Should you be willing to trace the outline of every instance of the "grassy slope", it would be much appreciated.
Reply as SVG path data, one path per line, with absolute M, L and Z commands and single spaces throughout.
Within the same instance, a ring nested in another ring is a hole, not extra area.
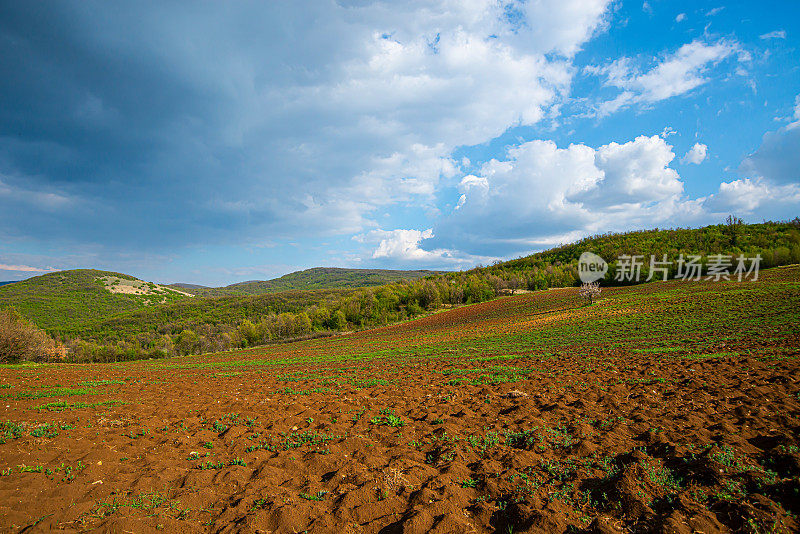
M 753 356 L 764 359 L 795 357 L 800 336 L 800 265 L 766 270 L 757 282 L 653 282 L 636 286 L 605 289 L 600 301 L 592 306 L 584 306 L 570 289 L 536 292 L 472 305 L 396 325 L 331 339 L 307 341 L 293 344 L 290 351 L 283 345 L 268 346 L 237 353 L 237 357 L 231 360 L 231 353 L 176 360 L 167 359 L 153 365 L 172 367 L 246 367 L 386 359 L 412 362 L 420 357 L 481 361 L 493 361 L 523 357 L 554 358 L 567 354 L 597 357 L 611 351 L 624 355 L 656 354 L 661 357 L 703 359 L 726 356 Z
M 430 271 L 406 271 L 318 268 L 294 273 L 272 281 L 242 283 L 224 288 L 189 289 L 176 284 L 168 287 L 197 294 L 199 298 L 170 299 L 166 304 L 145 305 L 146 297 L 110 293 L 95 281 L 100 276 L 114 276 L 135 280 L 131 275 L 94 270 L 74 270 L 48 274 L 0 287 L 0 308 L 13 306 L 29 319 L 52 334 L 76 335 L 92 340 L 128 339 L 143 331 L 162 330 L 171 333 L 206 322 L 236 325 L 241 319 L 274 313 L 293 312 L 351 293 L 352 288 L 379 285 L 405 279 L 416 279 L 436 273 Z
M 413 280 L 437 274 L 436 271 L 416 270 L 353 269 L 320 267 L 294 272 L 272 280 L 243 282 L 223 287 L 215 288 L 206 287 L 189 284 L 174 284 L 170 287 L 182 289 L 200 296 L 257 295 L 292 290 L 335 289 L 375 286 L 396 282 L 404 279 Z
M 113 272 L 85 269 L 80 269 L 46 274 L 0 287 L 0 308 L 13 307 L 42 328 L 52 332 L 77 324 L 142 309 L 151 299 L 141 296 L 113 293 L 107 290 L 97 279 L 104 276 L 114 276 L 125 279 L 136 280 L 131 276 Z M 173 294 L 170 298 L 176 298 Z

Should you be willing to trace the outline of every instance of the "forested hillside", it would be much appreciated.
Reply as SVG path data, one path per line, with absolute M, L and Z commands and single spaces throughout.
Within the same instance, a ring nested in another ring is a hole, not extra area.
M 190 284 L 172 284 L 172 287 L 178 288 L 200 296 L 212 297 L 232 295 L 257 295 L 292 290 L 337 289 L 377 286 L 404 280 L 415 280 L 436 274 L 436 271 L 418 270 L 351 269 L 347 268 L 318 267 L 295 272 L 271 280 L 243 282 L 217 288 L 207 287 Z

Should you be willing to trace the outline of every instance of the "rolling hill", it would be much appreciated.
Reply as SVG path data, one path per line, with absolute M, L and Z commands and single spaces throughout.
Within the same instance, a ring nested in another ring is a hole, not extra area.
M 422 270 L 351 269 L 347 268 L 318 267 L 295 272 L 274 279 L 261 281 L 248 281 L 217 288 L 208 287 L 192 284 L 178 283 L 168 286 L 201 296 L 212 297 L 235 295 L 258 295 L 290 290 L 340 289 L 377 286 L 404 280 L 415 280 L 441 273 L 436 271 Z
M 140 309 L 149 306 L 171 302 L 190 297 L 178 290 L 139 280 L 132 276 L 119 273 L 89 269 L 80 269 L 50 273 L 0 287 L 0 308 L 13 307 L 40 327 L 52 332 L 65 327 Z
M 503 262 L 480 269 L 486 275 L 492 275 L 507 279 L 519 275 L 528 276 L 529 289 L 545 289 L 540 280 L 531 280 L 531 274 L 567 268 L 576 269 L 579 257 L 583 252 L 588 251 L 598 254 L 611 264 L 603 285 L 616 285 L 614 279 L 616 260 L 622 255 L 643 255 L 645 266 L 642 272 L 647 273 L 647 264 L 652 254 L 659 260 L 664 256 L 673 261 L 681 255 L 702 255 L 704 264 L 708 257 L 715 254 L 725 254 L 735 256 L 742 254 L 746 257 L 761 256 L 760 268 L 800 263 L 800 217 L 788 222 L 767 222 L 758 224 L 714 225 L 698 228 L 658 229 L 596 235 L 527 256 Z M 675 263 L 670 271 L 673 277 Z
M 405 279 L 412 280 L 436 274 L 432 271 L 405 271 L 323 268 L 316 268 L 289 274 L 274 280 L 245 282 L 220 288 L 211 288 L 190 284 L 162 285 L 144 281 L 127 274 L 89 269 L 70 270 L 50 273 L 0 287 L 0 308 L 13 307 L 40 327 L 55 335 L 92 331 L 96 327 L 112 336 L 110 329 L 123 327 L 126 334 L 135 335 L 136 325 L 148 324 L 148 330 L 174 322 L 180 325 L 194 325 L 205 320 L 228 322 L 262 314 L 294 311 L 339 295 L 343 289 L 380 285 Z M 195 295 L 201 298 L 177 305 Z M 143 315 L 136 313 L 146 309 L 152 310 Z M 278 292 L 281 296 L 266 298 Z

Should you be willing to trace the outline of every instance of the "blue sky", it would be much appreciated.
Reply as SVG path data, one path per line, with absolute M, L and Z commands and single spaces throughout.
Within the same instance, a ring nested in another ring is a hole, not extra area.
M 301 6 L 294 3 L 0 2 L 0 279 L 20 279 L 53 270 L 88 267 L 121 271 L 159 282 L 181 281 L 215 285 L 272 277 L 311 266 L 460 269 L 522 255 L 598 232 L 717 223 L 732 212 L 752 223 L 800 216 L 800 4 L 793 2 L 710 2 L 577 0 L 472 2 L 317 2 Z

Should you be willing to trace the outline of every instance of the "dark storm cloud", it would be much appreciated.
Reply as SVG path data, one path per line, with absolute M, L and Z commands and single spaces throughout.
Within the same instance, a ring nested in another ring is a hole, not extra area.
M 568 59 L 603 20 L 607 0 L 582 3 L 578 22 L 545 6 L 531 5 L 530 20 L 543 21 L 535 36 L 510 25 L 498 3 L 412 3 L 370 2 L 254 3 L 92 2 L 6 3 L 0 9 L 0 238 L 37 244 L 37 251 L 87 244 L 104 251 L 164 254 L 179 245 L 228 245 L 351 235 L 381 226 L 377 217 L 390 206 L 411 207 L 396 223 L 416 227 L 415 205 L 434 213 L 435 192 L 445 181 L 457 179 L 458 164 L 451 156 L 455 147 L 486 142 L 513 126 L 536 124 L 567 90 L 572 71 Z
M 277 32 L 292 38 L 292 17 L 285 12 L 280 29 L 275 22 L 276 14 L 254 9 L 210 11 L 211 4 L 191 6 L 184 10 L 168 4 L 58 3 L 11 2 L 3 6 L 0 21 L 0 193 L 3 232 L 20 236 L 65 238 L 74 237 L 101 243 L 124 237 L 129 244 L 161 242 L 165 245 L 195 239 L 221 237 L 232 229 L 250 224 L 270 226 L 277 218 L 268 202 L 245 210 L 234 208 L 239 202 L 266 194 L 279 195 L 284 184 L 298 177 L 295 169 L 273 156 L 286 147 L 271 140 L 269 109 L 250 109 L 254 95 L 242 94 L 276 82 L 278 77 L 300 79 L 309 76 L 282 57 Z M 253 115 L 261 121 L 260 131 L 245 131 Z M 304 49 L 319 43 L 304 43 L 291 51 L 301 57 Z M 293 133 L 282 123 L 281 134 Z M 48 202 L 48 195 L 63 199 Z M 253 145 L 258 145 L 257 155 L 252 155 Z

